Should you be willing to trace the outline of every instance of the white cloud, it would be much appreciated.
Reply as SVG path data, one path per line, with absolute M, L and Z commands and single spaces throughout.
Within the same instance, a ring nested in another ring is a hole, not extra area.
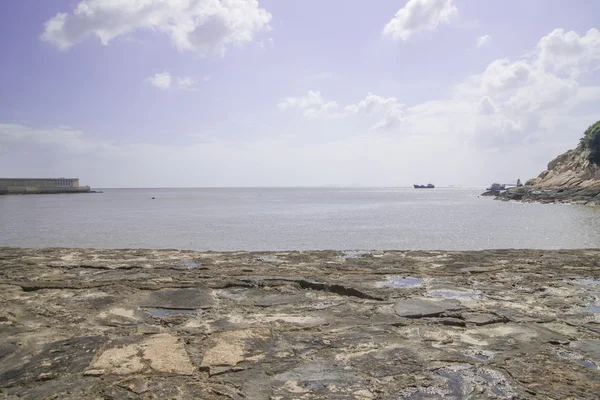
M 576 94 L 578 90 L 578 85 L 575 80 L 568 78 L 564 79 L 552 74 L 542 71 L 536 71 L 530 78 L 527 83 L 517 89 L 509 99 L 506 104 L 519 112 L 524 112 L 539 111 L 561 105 Z
M 340 115 L 334 112 L 338 109 L 338 104 L 334 101 L 326 101 L 322 96 L 320 91 L 309 91 L 305 96 L 291 97 L 286 98 L 277 105 L 280 110 L 286 110 L 294 108 L 301 110 L 303 110 L 303 115 L 310 118 L 327 117 L 339 116 Z
M 304 111 L 304 116 L 311 118 L 327 117 L 340 116 L 334 112 L 338 109 L 338 103 L 334 101 L 330 101 L 318 107 L 309 108 Z
M 370 93 L 362 100 L 356 104 L 352 104 L 345 107 L 345 111 L 347 115 L 356 114 L 377 115 L 380 119 L 371 126 L 370 131 L 392 131 L 399 127 L 403 120 L 402 113 L 404 106 L 404 104 L 399 103 L 395 97 L 388 97 L 388 98 Z
M 186 77 L 178 78 L 178 87 L 181 89 L 185 89 L 190 90 L 194 84 L 194 80 L 191 77 L 185 76 Z
M 86 134 L 78 132 L 74 138 L 68 134 L 57 135 L 56 146 L 39 145 L 39 139 L 56 130 L 42 130 L 26 126 L 12 125 L 5 129 L 0 124 L 0 144 L 4 131 L 29 131 L 31 136 L 22 139 L 20 148 L 11 145 L 0 159 L 0 167 L 8 176 L 71 175 L 81 178 L 81 182 L 96 187 L 178 187 L 201 186 L 301 186 L 337 183 L 343 184 L 388 185 L 409 184 L 414 180 L 425 180 L 438 168 L 427 160 L 441 158 L 450 152 L 455 155 L 465 150 L 446 137 L 428 144 L 422 139 L 372 135 L 368 136 L 350 135 L 339 139 L 322 141 L 309 146 L 289 136 L 282 138 L 268 138 L 230 142 L 217 139 L 190 144 L 153 144 L 143 143 L 114 145 L 95 142 Z M 452 165 L 435 175 L 441 181 L 466 171 L 459 165 Z M 413 171 L 403 178 L 396 174 L 386 174 L 381 171 Z M 51 157 L 36 165 L 31 162 L 41 160 L 46 154 Z M 67 148 L 63 146 L 73 146 L 73 141 L 77 143 L 78 149 Z M 28 157 L 23 157 L 23 151 L 28 151 Z M 95 168 L 99 164 L 105 165 L 102 169 Z M 361 162 L 356 162 L 359 154 Z
M 392 97 L 386 98 L 381 96 L 375 95 L 369 92 L 364 100 L 359 101 L 357 104 L 353 104 L 346 107 L 345 110 L 348 113 L 352 114 L 363 113 L 372 114 L 377 111 L 383 110 L 386 111 L 391 108 L 401 107 L 396 98 Z
M 286 110 L 291 108 L 295 108 L 304 109 L 315 106 L 322 106 L 325 102 L 320 92 L 321 91 L 308 91 L 307 95 L 303 96 L 293 97 L 287 97 L 277 105 L 280 110 Z
M 407 107 L 394 97 L 384 97 L 370 92 L 363 100 L 344 106 L 342 112 L 317 112 L 327 103 L 317 90 L 299 98 L 288 98 L 278 106 L 283 109 L 295 106 L 305 111 L 304 116 L 336 115 L 344 118 L 350 126 L 369 131 L 371 135 L 381 133 L 392 133 L 401 137 L 446 135 L 461 143 L 468 143 L 481 151 L 486 151 L 531 143 L 565 143 L 569 147 L 573 146 L 581 130 L 576 124 L 586 127 L 598 117 L 592 115 L 592 104 L 600 95 L 600 87 L 583 85 L 578 78 L 582 72 L 593 72 L 595 56 L 600 50 L 600 42 L 596 42 L 594 29 L 585 35 L 565 34 L 556 30 L 540 40 L 539 44 L 525 56 L 515 60 L 506 58 L 493 61 L 480 73 L 472 76 L 454 87 L 448 98 L 423 103 Z M 577 42 L 578 51 L 556 52 L 559 47 L 547 44 L 557 40 L 557 33 L 560 38 L 569 37 Z M 551 123 L 558 118 L 570 121 L 559 128 Z M 566 66 L 577 66 L 578 74 L 572 74 Z M 584 111 L 573 112 L 580 105 Z M 565 136 L 565 127 L 572 130 Z
M 495 60 L 479 72 L 452 88 L 446 97 L 406 106 L 397 98 L 370 93 L 361 99 L 331 99 L 315 89 L 297 97 L 286 97 L 277 105 L 279 109 L 297 113 L 298 119 L 290 123 L 289 115 L 255 117 L 251 123 L 242 123 L 249 135 L 230 141 L 218 139 L 235 130 L 228 125 L 198 134 L 184 132 L 193 144 L 174 141 L 164 144 L 100 142 L 77 130 L 66 127 L 41 128 L 12 124 L 0 125 L 0 168 L 7 174 L 68 174 L 69 169 L 94 186 L 161 186 L 317 185 L 326 183 L 378 185 L 396 185 L 429 180 L 433 175 L 436 184 L 485 183 L 494 180 L 534 177 L 557 154 L 576 145 L 583 130 L 598 118 L 596 105 L 600 95 L 600 87 L 591 85 L 595 80 L 583 75 L 593 71 L 598 46 L 590 33 L 578 36 L 579 51 L 561 52 L 548 43 L 556 40 L 554 31 L 529 47 L 533 49 L 524 56 Z M 180 77 L 173 76 L 170 87 L 177 88 Z M 282 136 L 266 138 L 267 132 L 278 132 Z M 96 170 L 93 165 L 106 165 L 108 170 Z M 382 174 L 381 171 L 399 171 L 393 174 Z M 574 37 L 563 32 L 558 37 Z M 158 166 L 157 159 L 166 161 Z M 362 162 L 356 163 L 358 153 Z M 188 171 L 202 171 L 191 175 Z
M 511 62 L 507 59 L 500 59 L 494 61 L 488 65 L 482 76 L 482 86 L 485 90 L 492 91 L 502 92 L 506 90 L 512 90 L 521 86 L 528 80 L 533 72 L 532 66 L 527 61 L 521 61 Z
M 489 115 L 496 114 L 497 110 L 496 106 L 493 102 L 488 96 L 483 96 L 479 102 L 476 107 L 476 114 L 479 115 Z
M 368 117 L 374 117 L 378 120 L 370 127 L 371 132 L 380 130 L 389 131 L 399 126 L 402 121 L 402 109 L 405 107 L 394 97 L 387 98 L 370 93 L 362 100 L 355 104 L 351 104 L 345 107 L 343 113 L 337 111 L 339 107 L 338 103 L 334 101 L 326 101 L 322 96 L 320 91 L 309 91 L 306 96 L 294 97 L 288 97 L 278 104 L 279 110 L 285 110 L 293 108 L 304 110 L 303 115 L 310 118 L 327 117 L 341 118 L 355 115 L 356 116 L 360 115 Z
M 64 51 L 91 36 L 97 36 L 105 46 L 115 38 L 138 31 L 158 31 L 169 36 L 173 45 L 180 50 L 194 50 L 202 55 L 217 54 L 224 55 L 227 47 L 251 42 L 257 33 L 268 30 L 271 14 L 259 6 L 258 0 L 124 0 L 81 0 L 71 13 L 60 13 L 45 23 L 45 29 L 41 37 Z
M 172 77 L 170 73 L 165 71 L 166 72 L 159 73 L 147 78 L 146 81 L 157 88 L 164 90 L 168 90 L 174 87 L 181 90 L 194 90 L 193 87 L 195 83 L 192 77 L 186 76 L 180 77 L 178 78 Z M 176 79 L 176 85 L 171 83 Z
M 471 122 L 471 128 L 459 123 L 460 128 L 454 130 L 464 132 L 464 136 L 481 148 L 488 148 L 521 145 L 528 143 L 562 143 L 566 147 L 573 147 L 582 129 L 598 117 L 580 112 L 572 115 L 578 105 L 589 106 L 598 96 L 600 88 L 595 86 L 584 86 L 578 79 L 581 73 L 592 72 L 595 60 L 600 58 L 600 41 L 596 39 L 599 31 L 591 30 L 584 36 L 558 29 L 542 38 L 534 49 L 518 60 L 501 59 L 493 61 L 481 74 L 474 75 L 456 87 L 452 99 L 446 102 L 449 110 L 452 104 L 465 102 L 473 105 L 472 111 L 466 111 L 461 118 Z M 568 122 L 569 132 L 565 126 L 558 127 L 555 122 L 559 118 Z
M 457 14 L 457 8 L 453 5 L 454 0 L 409 0 L 404 7 L 399 10 L 391 21 L 384 27 L 383 34 L 386 36 L 390 36 L 394 39 L 399 39 L 406 41 L 410 36 L 423 31 L 430 31 L 435 29 L 438 25 L 449 22 L 451 18 Z
M 475 75 L 462 84 L 457 86 L 456 95 L 462 98 L 473 98 L 481 99 L 484 95 L 495 104 L 499 112 L 513 120 L 541 121 L 542 112 L 566 105 L 572 99 L 578 96 L 580 90 L 579 75 L 583 73 L 592 72 L 596 61 L 600 60 L 600 32 L 594 29 L 589 30 L 584 36 L 573 32 L 565 32 L 561 29 L 556 29 L 539 40 L 537 45 L 527 56 L 517 60 L 499 59 L 490 63 L 482 74 Z M 587 93 L 591 90 L 584 87 Z
M 539 52 L 539 61 L 542 66 L 557 72 L 566 72 L 572 75 L 576 75 L 582 70 L 590 67 L 594 68 L 596 62 L 600 61 L 600 31 L 596 29 L 590 29 L 586 34 L 581 36 L 574 31 L 566 32 L 562 29 L 556 29 L 549 34 L 541 39 L 538 44 L 537 49 Z
M 487 149 L 507 145 L 512 146 L 523 141 L 523 127 L 517 122 L 510 119 L 496 110 L 485 114 L 481 113 L 473 117 L 474 125 L 473 129 L 474 133 L 473 135 L 474 143 L 479 146 Z
M 489 44 L 490 40 L 491 40 L 491 36 L 486 34 L 477 38 L 476 45 L 479 48 Z
M 165 90 L 169 89 L 171 86 L 171 77 L 170 73 L 166 72 L 158 73 L 157 72 L 154 76 L 147 78 L 147 81 L 154 86 L 160 89 Z

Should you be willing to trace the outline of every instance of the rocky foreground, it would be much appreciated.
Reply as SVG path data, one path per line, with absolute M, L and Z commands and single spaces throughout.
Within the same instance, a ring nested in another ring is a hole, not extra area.
M 546 251 L 508 250 L 473 252 L 410 252 L 392 251 L 354 252 L 198 253 L 189 251 L 36 249 L 0 248 L 0 397 L 7 399 L 502 399 L 596 399 L 600 397 L 600 250 Z

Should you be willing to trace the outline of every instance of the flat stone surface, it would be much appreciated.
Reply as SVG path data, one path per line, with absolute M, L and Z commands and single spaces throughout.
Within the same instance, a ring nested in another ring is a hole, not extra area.
M 479 325 L 485 325 L 504 321 L 503 318 L 493 314 L 487 313 L 479 313 L 467 312 L 461 314 L 461 315 L 465 322 L 474 324 Z
M 0 247 L 0 346 L 0 397 L 8 399 L 220 399 L 511 399 L 600 399 L 600 313 L 588 312 L 600 299 L 600 249 L 547 251 L 528 250 L 448 251 L 366 251 L 358 254 L 335 251 L 205 253 L 171 250 L 17 249 Z M 192 260 L 202 268 L 188 268 L 183 264 Z
M 159 334 L 141 338 L 133 343 L 123 346 L 116 346 L 105 349 L 83 374 L 96 376 L 108 374 L 117 375 L 128 375 L 136 373 L 145 372 L 149 369 L 160 372 L 184 375 L 191 375 L 194 369 L 192 365 L 181 340 L 169 334 Z
M 17 346 L 8 343 L 6 344 L 0 344 L 0 359 L 12 353 L 16 350 L 17 350 Z
M 303 295 L 274 295 L 272 296 L 268 296 L 260 299 L 255 302 L 255 305 L 261 307 L 266 307 L 282 305 L 292 304 L 300 302 L 306 300 L 306 297 Z
M 600 367 L 600 340 L 590 339 L 583 340 L 577 341 L 572 343 L 570 347 L 595 361 Z
M 169 289 L 159 290 L 142 297 L 139 301 L 139 305 L 143 307 L 161 308 L 168 309 L 190 309 L 211 308 L 214 304 L 214 299 L 206 288 L 183 288 L 179 289 Z
M 265 333 L 248 329 L 243 330 L 238 330 L 216 333 L 211 336 L 209 347 L 205 352 L 200 367 L 202 368 L 224 366 L 234 366 L 246 359 L 246 342 L 252 339 L 259 339 L 265 337 Z
M 429 317 L 438 316 L 448 311 L 454 311 L 462 309 L 459 301 L 455 300 L 445 300 L 439 301 L 420 299 L 405 299 L 396 303 L 395 308 L 396 314 L 402 317 L 413 318 Z

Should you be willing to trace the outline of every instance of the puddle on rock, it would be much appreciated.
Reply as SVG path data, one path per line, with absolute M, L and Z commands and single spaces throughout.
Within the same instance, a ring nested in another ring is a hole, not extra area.
M 494 357 L 492 353 L 488 351 L 478 350 L 468 350 L 464 353 L 468 356 L 472 357 L 481 361 L 487 361 Z
M 357 259 L 361 258 L 366 255 L 372 255 L 372 253 L 368 251 L 346 251 L 342 253 L 342 255 L 338 257 L 343 260 L 352 259 Z
M 183 262 L 182 265 L 190 269 L 196 268 L 200 265 L 198 263 L 194 262 Z
M 198 315 L 198 310 L 182 309 L 172 309 L 150 308 L 145 308 L 144 311 L 148 312 L 152 317 L 157 318 L 162 318 L 166 316 L 179 314 L 182 315 Z
M 451 299 L 464 300 L 474 300 L 482 298 L 481 292 L 477 291 L 461 290 L 439 289 L 437 290 L 431 290 L 427 292 L 427 296 L 434 297 L 439 297 Z
M 557 354 L 560 358 L 578 363 L 580 365 L 588 369 L 598 369 L 597 365 L 593 362 L 585 358 L 579 354 L 570 352 L 563 351 L 559 351 Z
M 578 285 L 589 286 L 600 286 L 600 279 L 586 278 L 585 279 L 581 279 L 571 280 L 570 282 Z
M 376 285 L 378 287 L 404 288 L 414 288 L 422 286 L 424 282 L 424 279 L 422 279 L 411 277 L 407 277 L 391 276 L 383 281 L 377 282 Z
M 454 364 L 438 369 L 432 376 L 434 381 L 432 385 L 408 390 L 404 393 L 404 398 L 414 400 L 437 399 L 459 399 L 470 398 L 469 394 L 475 392 L 480 393 L 481 398 L 515 398 L 515 392 L 503 374 L 495 370 L 484 368 L 475 368 L 469 364 Z
M 589 313 L 600 313 L 600 305 L 596 304 L 583 308 L 583 311 Z

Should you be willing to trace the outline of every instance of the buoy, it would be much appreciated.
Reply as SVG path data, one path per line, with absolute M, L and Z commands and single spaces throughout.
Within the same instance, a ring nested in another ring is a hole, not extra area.
M 155 199 L 155 197 L 152 197 L 152 199 Z

